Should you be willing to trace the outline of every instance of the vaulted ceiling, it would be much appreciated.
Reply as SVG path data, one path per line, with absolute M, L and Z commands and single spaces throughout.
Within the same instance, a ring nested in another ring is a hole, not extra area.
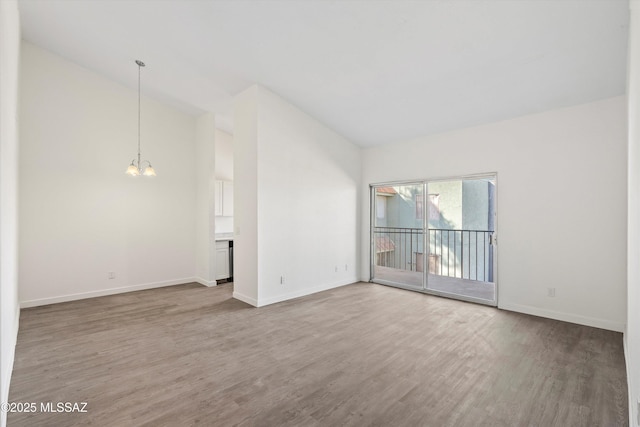
M 224 127 L 231 128 L 232 99 L 238 93 L 255 83 L 265 86 L 361 146 L 372 146 L 625 94 L 629 5 L 627 0 L 455 0 L 408 1 L 228 0 L 119 1 L 19 0 L 24 39 L 129 87 L 136 88 L 138 70 L 133 60 L 140 59 L 148 63 L 143 72 L 143 93 L 194 114 L 208 111 L 220 113 Z

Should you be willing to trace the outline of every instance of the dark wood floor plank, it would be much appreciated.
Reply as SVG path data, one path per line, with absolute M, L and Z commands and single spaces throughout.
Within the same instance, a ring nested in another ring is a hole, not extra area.
M 88 414 L 63 414 L 58 413 L 8 414 L 8 426 L 138 425 L 302 426 L 587 426 L 627 426 L 627 388 L 621 334 L 372 284 L 360 283 L 257 309 L 231 298 L 232 283 L 212 288 L 190 284 L 27 309 L 22 311 L 10 397 L 13 402 L 88 402 Z

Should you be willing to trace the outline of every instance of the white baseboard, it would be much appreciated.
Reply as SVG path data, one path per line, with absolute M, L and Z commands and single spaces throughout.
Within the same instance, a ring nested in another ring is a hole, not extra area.
M 506 303 L 499 301 L 498 304 L 498 308 L 505 310 L 538 316 L 572 323 L 604 329 L 619 332 L 624 332 L 626 324 L 603 319 L 590 317 L 544 309 L 536 307 L 510 303 Z
M 197 282 L 197 278 L 191 277 L 192 278 L 187 278 L 129 286 L 114 288 L 104 289 L 86 292 L 70 294 L 60 296 L 24 301 L 20 302 L 20 308 L 26 308 L 51 304 L 71 301 L 102 296 L 104 296 L 143 290 L 183 284 Z
M 217 286 L 217 281 L 208 281 L 202 278 L 198 277 L 197 277 L 193 279 L 195 280 L 194 281 L 198 283 L 208 287 L 212 287 Z
M 308 288 L 272 297 L 268 298 L 258 298 L 256 307 L 261 307 L 272 304 L 296 298 L 331 289 L 347 285 L 358 282 L 358 278 L 354 277 L 353 278 L 325 284 L 311 288 Z
M 0 369 L 4 370 L 1 376 L 3 381 L 1 385 L 1 391 L 0 402 L 9 402 L 9 394 L 15 355 L 15 350 L 19 329 L 20 307 L 17 308 L 14 320 L 14 327 L 10 337 L 11 342 L 8 344 L 10 348 L 9 357 L 7 361 L 2 360 L 2 365 Z M 0 425 L 6 426 L 7 411 L 1 411 L 0 416 Z
M 234 291 L 232 296 L 234 298 L 251 305 L 255 307 L 258 307 L 257 303 L 258 304 L 256 299 L 247 296 L 240 293 L 236 291 Z

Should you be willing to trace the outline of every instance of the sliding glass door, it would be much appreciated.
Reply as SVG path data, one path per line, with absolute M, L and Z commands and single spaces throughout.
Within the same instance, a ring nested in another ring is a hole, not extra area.
M 372 187 L 372 270 L 373 278 L 380 283 L 420 290 L 424 289 L 424 241 L 425 228 L 424 213 L 424 183 L 420 182 Z
M 371 232 L 372 252 L 372 281 L 404 288 L 491 305 L 497 305 L 496 268 L 496 175 L 488 175 L 442 180 L 437 180 L 388 185 L 371 185 L 372 207 L 372 228 Z
M 425 290 L 445 296 L 452 296 L 493 305 L 497 304 L 495 280 L 495 222 L 496 218 L 495 201 L 495 176 L 478 177 L 428 182 L 428 227 L 429 267 Z

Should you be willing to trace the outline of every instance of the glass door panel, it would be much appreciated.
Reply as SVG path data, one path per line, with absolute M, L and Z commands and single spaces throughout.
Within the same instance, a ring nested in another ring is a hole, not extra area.
M 427 182 L 427 204 L 428 228 L 427 232 L 428 248 L 428 269 L 426 291 L 488 304 L 496 306 L 495 263 L 495 176 Z
M 371 187 L 372 205 L 372 281 L 420 290 L 424 289 L 424 268 L 426 257 L 424 245 L 424 227 L 425 223 L 424 200 L 424 182 Z

